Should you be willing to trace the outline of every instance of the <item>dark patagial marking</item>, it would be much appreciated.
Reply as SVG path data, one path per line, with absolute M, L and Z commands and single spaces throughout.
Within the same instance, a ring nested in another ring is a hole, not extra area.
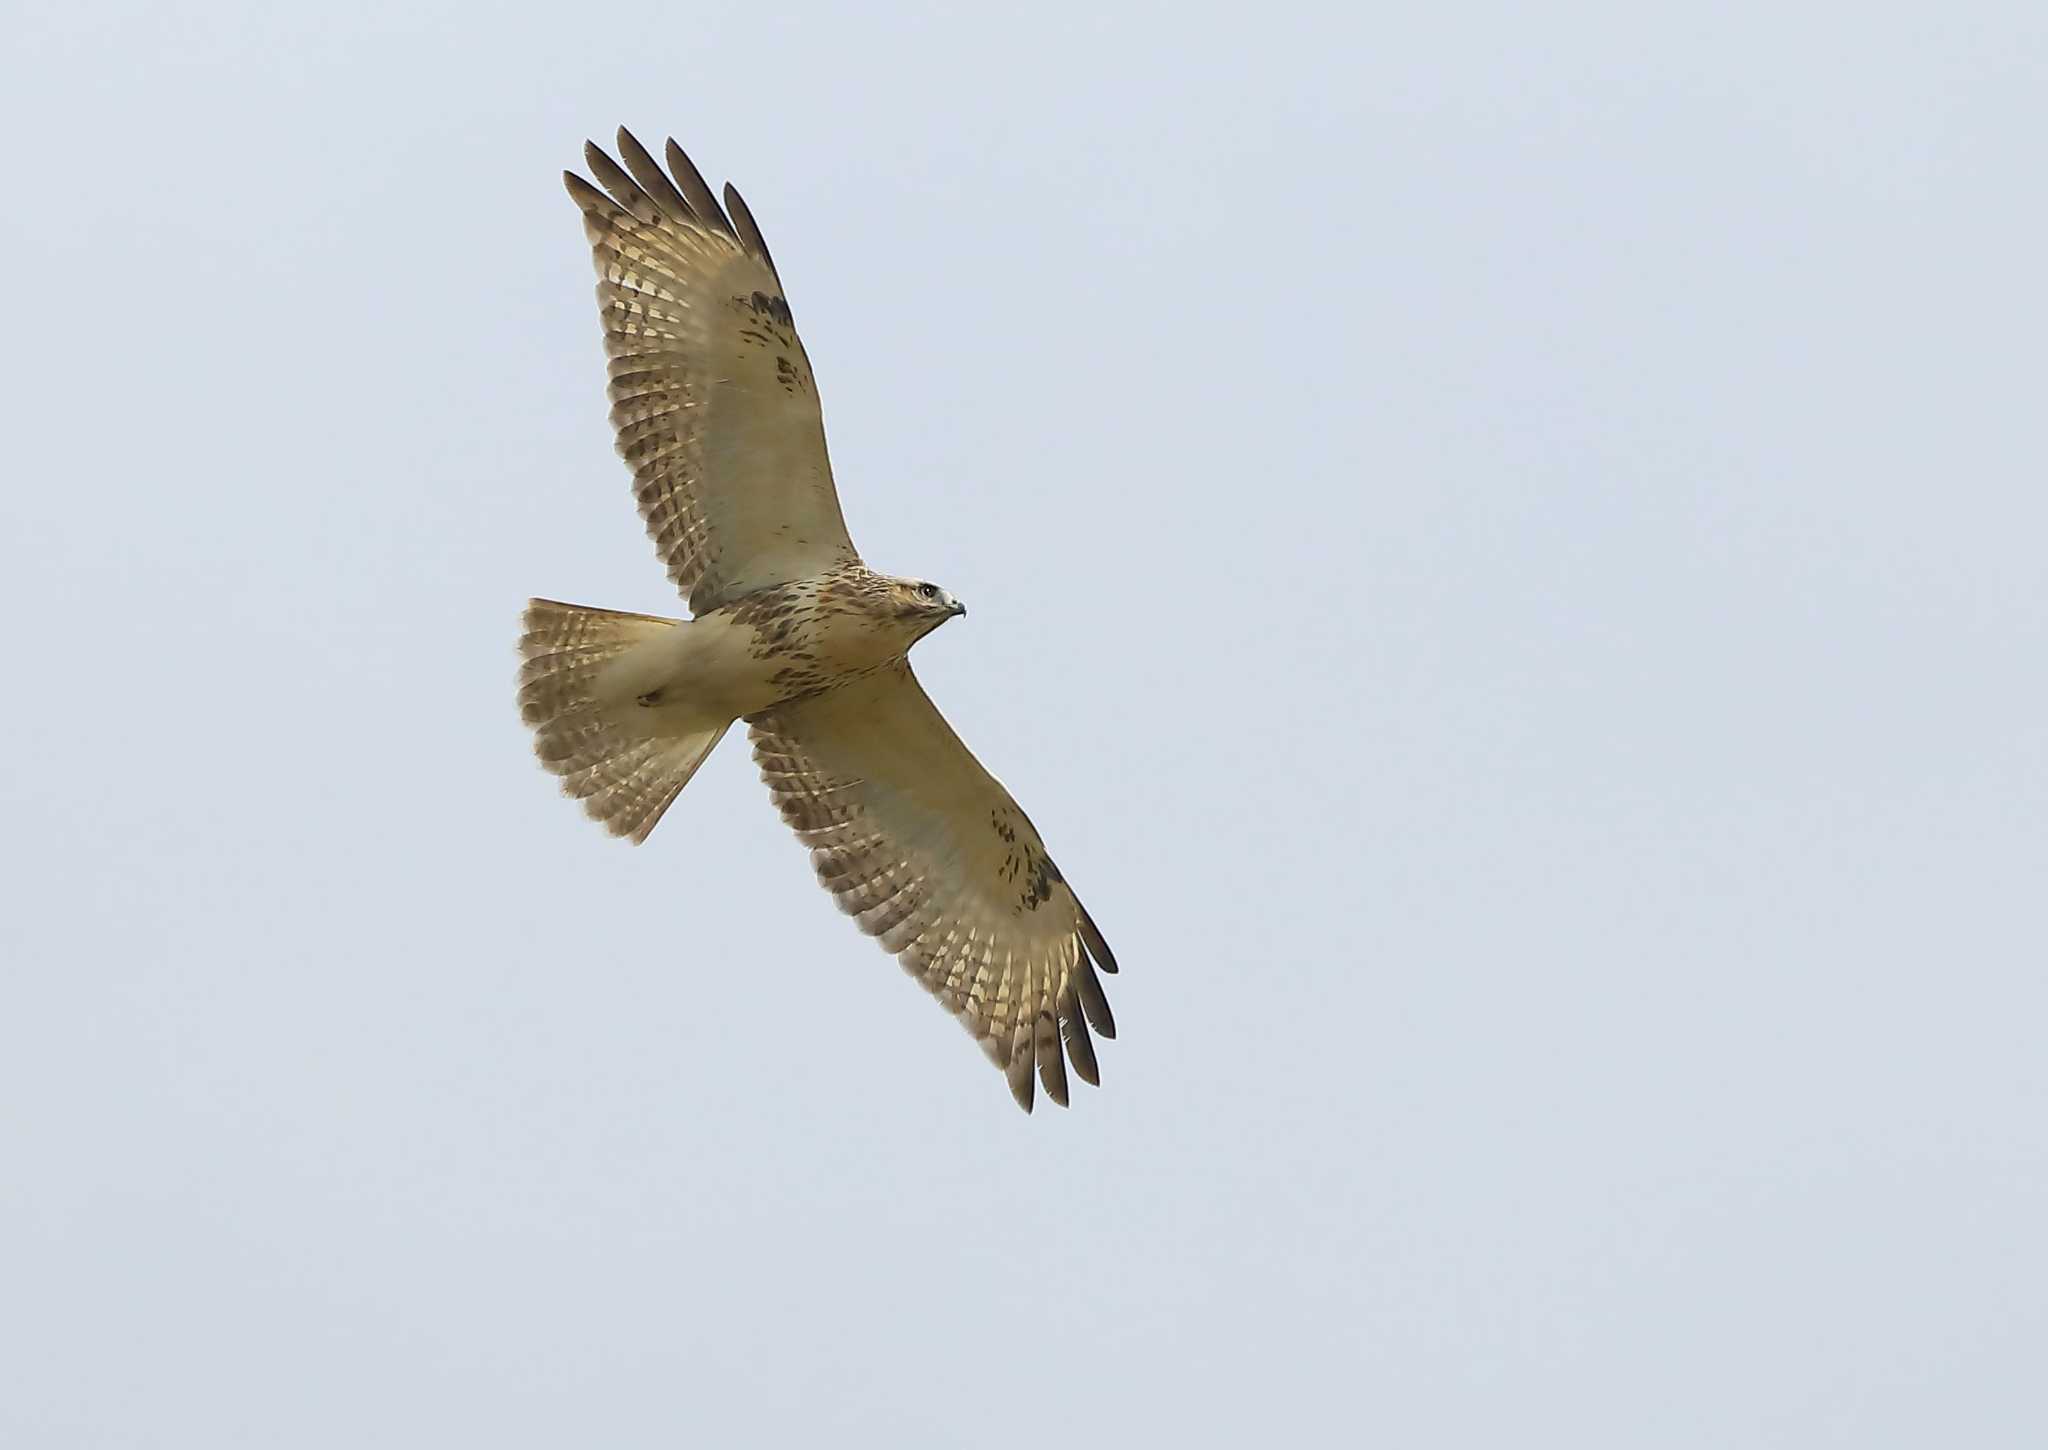
M 786 328 L 793 328 L 793 314 L 784 298 L 761 291 L 755 291 L 749 296 L 732 296 L 731 301 L 735 308 L 751 311 L 757 316 Z
M 1018 825 L 1013 813 L 998 808 L 991 811 L 991 830 L 1006 847 L 1004 860 L 997 872 L 1005 881 L 1022 884 L 1016 912 L 1034 911 L 1052 898 L 1054 887 L 1063 881 L 1060 871 L 1049 857 L 1029 841 L 1020 843 Z
M 782 298 L 757 291 L 750 296 L 734 296 L 730 300 L 735 311 L 742 314 L 737 336 L 748 343 L 781 353 L 793 352 L 796 347 L 790 310 Z
M 1062 882 L 1063 878 L 1050 857 L 1041 854 L 1036 856 L 1025 890 L 1020 899 L 1024 909 L 1034 911 L 1042 904 L 1051 899 L 1054 885 Z

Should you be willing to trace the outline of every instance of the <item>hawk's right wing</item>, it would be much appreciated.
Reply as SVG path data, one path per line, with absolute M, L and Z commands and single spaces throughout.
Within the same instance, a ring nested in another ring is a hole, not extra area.
M 1034 1069 L 1054 1102 L 1067 1103 L 1066 1061 L 1091 1085 L 1099 1078 L 1089 1027 L 1110 1038 L 1116 1029 L 1095 969 L 1117 970 L 1103 938 L 1045 851 L 1043 841 L 1005 788 L 979 763 L 927 697 L 905 661 L 874 674 L 749 717 L 756 760 L 785 819 L 809 847 L 816 875 L 846 911 L 960 1020 L 1005 1073 L 1020 1106 L 1032 1105 Z
M 597 270 L 617 449 L 633 469 L 639 510 L 669 573 L 697 615 L 759 588 L 814 575 L 857 559 L 836 495 L 811 371 L 765 245 L 742 199 L 729 185 L 723 210 L 687 156 L 670 140 L 667 174 L 623 128 L 617 139 L 625 170 L 592 143 L 585 158 L 610 197 L 572 173 L 564 173 L 568 190 L 583 212 Z

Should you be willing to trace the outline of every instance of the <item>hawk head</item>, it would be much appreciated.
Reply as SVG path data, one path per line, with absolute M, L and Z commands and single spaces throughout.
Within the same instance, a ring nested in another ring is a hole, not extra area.
M 953 617 L 966 615 L 966 608 L 944 589 L 929 581 L 907 578 L 890 578 L 889 583 L 889 603 L 901 621 L 921 637 Z

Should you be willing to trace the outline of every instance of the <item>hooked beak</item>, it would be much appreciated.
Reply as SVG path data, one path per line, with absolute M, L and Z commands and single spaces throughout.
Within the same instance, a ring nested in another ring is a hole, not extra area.
M 964 604 L 956 600 L 953 602 L 950 614 L 956 616 L 965 617 L 968 611 Z

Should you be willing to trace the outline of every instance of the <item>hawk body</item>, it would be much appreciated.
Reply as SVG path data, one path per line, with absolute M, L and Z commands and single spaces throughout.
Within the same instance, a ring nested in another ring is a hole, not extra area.
M 687 157 L 669 141 L 666 171 L 623 129 L 618 163 L 593 145 L 585 154 L 604 191 L 568 174 L 598 269 L 615 432 L 651 540 L 695 617 L 683 621 L 532 600 L 525 615 L 519 700 L 543 764 L 612 832 L 641 842 L 736 719 L 747 721 L 755 759 L 781 813 L 809 848 L 817 878 L 978 1040 L 1028 1111 L 1036 1082 L 1064 1106 L 1068 1067 L 1090 1084 L 1099 1076 L 1090 1030 L 1110 1038 L 1116 1029 L 1095 971 L 1116 971 L 1115 960 L 1022 810 L 959 740 L 916 681 L 905 658 L 916 641 L 966 610 L 935 584 L 871 571 L 850 542 L 831 475 L 813 378 L 759 228 L 732 187 L 722 208 Z

